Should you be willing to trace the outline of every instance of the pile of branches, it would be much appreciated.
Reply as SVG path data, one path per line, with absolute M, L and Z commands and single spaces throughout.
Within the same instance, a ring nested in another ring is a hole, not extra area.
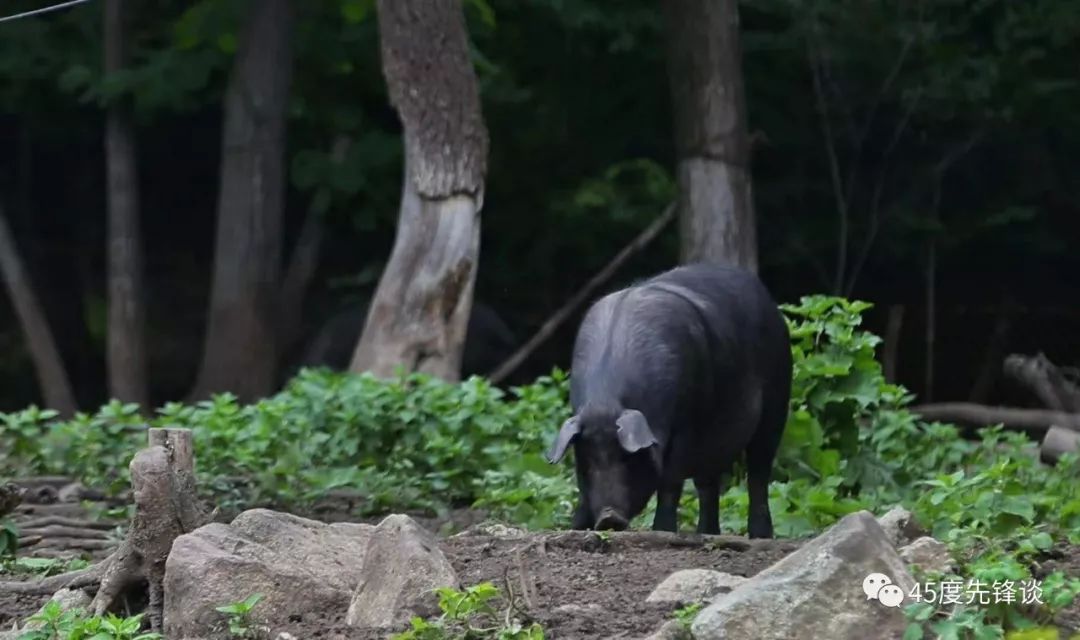
M 962 402 L 928 404 L 912 407 L 924 420 L 955 423 L 972 427 L 1000 424 L 1007 428 L 1026 432 L 1034 437 L 1041 439 L 1040 457 L 1046 464 L 1054 464 L 1066 453 L 1080 451 L 1080 373 L 1076 370 L 1057 366 L 1041 352 L 1034 356 L 1014 354 L 1005 357 L 1002 371 L 1009 381 L 1028 392 L 1032 399 L 1040 404 L 1041 408 L 1004 407 Z

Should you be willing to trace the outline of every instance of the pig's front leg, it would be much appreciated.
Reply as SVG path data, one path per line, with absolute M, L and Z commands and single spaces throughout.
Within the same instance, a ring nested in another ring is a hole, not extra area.
M 571 525 L 571 529 L 576 530 L 586 530 L 590 528 L 592 524 L 591 511 L 589 507 L 585 496 L 581 495 L 574 513 Z
M 657 493 L 657 505 L 653 525 L 653 530 L 661 531 L 677 532 L 677 510 L 682 488 L 681 484 L 676 486 L 661 486 Z

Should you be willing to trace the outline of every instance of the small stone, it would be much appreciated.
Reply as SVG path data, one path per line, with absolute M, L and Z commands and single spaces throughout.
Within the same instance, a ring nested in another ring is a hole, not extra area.
M 453 535 L 454 538 L 476 536 L 488 536 L 503 539 L 519 538 L 524 536 L 528 533 L 522 529 L 514 527 L 510 527 L 500 523 L 487 523 L 475 524 L 458 533 Z
M 910 566 L 916 567 L 923 572 L 932 572 L 947 574 L 953 570 L 954 566 L 953 560 L 946 546 L 938 540 L 928 536 L 924 536 L 899 549 L 899 556 Z
M 554 612 L 566 616 L 572 616 L 595 615 L 603 612 L 603 607 L 595 603 L 583 604 L 576 604 L 572 603 L 558 606 L 554 610 Z
M 297 640 L 295 636 L 287 632 L 282 632 L 277 635 L 276 640 Z
M 720 594 L 727 593 L 747 580 L 745 577 L 737 576 L 717 571 L 704 569 L 689 569 L 675 572 L 658 585 L 645 601 L 652 603 L 667 603 L 688 604 L 707 601 Z
M 83 496 L 86 491 L 86 487 L 80 482 L 76 482 L 63 486 L 58 492 L 58 501 L 64 503 L 78 502 Z
M 879 518 L 878 523 L 888 536 L 895 548 L 899 548 L 922 536 L 927 535 L 927 531 L 920 525 L 911 512 L 901 507 L 895 507 Z

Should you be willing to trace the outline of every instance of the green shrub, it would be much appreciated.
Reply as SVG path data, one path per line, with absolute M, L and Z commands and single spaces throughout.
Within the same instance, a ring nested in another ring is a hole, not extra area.
M 452 385 L 418 373 L 387 382 L 368 375 L 349 375 L 306 369 L 274 396 L 250 405 L 241 405 L 228 393 L 194 405 L 168 404 L 146 426 L 135 406 L 112 402 L 93 415 L 79 414 L 69 421 L 57 421 L 54 413 L 33 408 L 1 417 L 0 450 L 16 452 L 0 458 L 0 471 L 13 474 L 60 473 L 77 476 L 92 485 L 119 491 L 129 485 L 128 461 L 145 442 L 147 426 L 179 426 L 193 429 L 200 484 L 225 502 L 238 505 L 269 504 L 290 507 L 304 505 L 330 489 L 349 487 L 364 492 L 366 511 L 470 505 L 479 497 L 500 516 L 509 516 L 537 526 L 553 526 L 565 515 L 568 497 L 568 470 L 546 464 L 540 456 L 552 427 L 566 418 L 567 377 L 559 371 L 508 394 L 477 377 Z M 536 489 L 521 495 L 523 485 Z

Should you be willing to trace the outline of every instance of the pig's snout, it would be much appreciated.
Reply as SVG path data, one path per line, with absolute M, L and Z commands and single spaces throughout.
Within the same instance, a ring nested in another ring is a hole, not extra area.
M 594 528 L 597 530 L 612 530 L 621 531 L 626 529 L 629 524 L 628 520 L 614 509 L 609 507 L 602 509 L 596 521 Z

